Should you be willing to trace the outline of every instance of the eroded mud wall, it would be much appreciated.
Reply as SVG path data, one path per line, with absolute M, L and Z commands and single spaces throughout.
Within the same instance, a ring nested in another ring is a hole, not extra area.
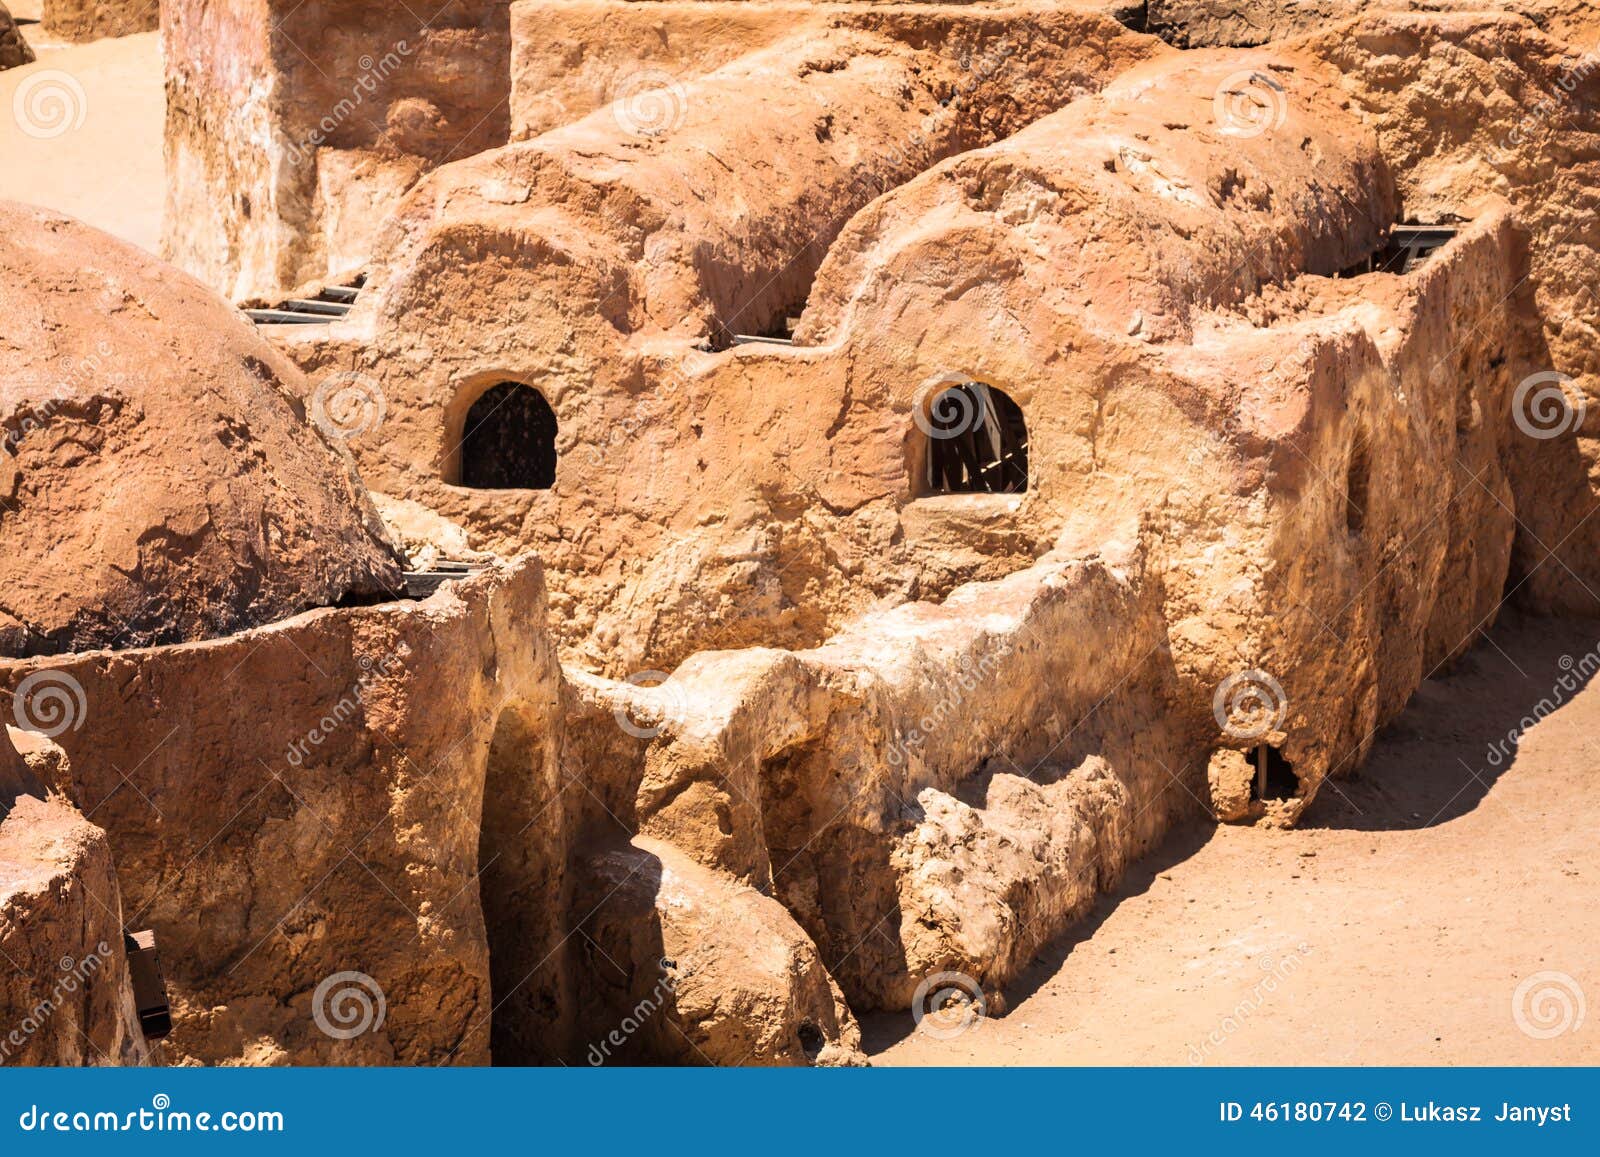
M 44 0 L 41 9 L 41 26 L 46 34 L 53 39 L 83 41 L 106 37 L 118 37 L 153 31 L 159 26 L 160 0 Z
M 509 133 L 509 0 L 451 0 L 426 13 L 372 0 L 307 5 L 285 0 L 173 0 L 163 6 L 163 53 L 167 69 L 168 198 L 164 242 L 166 256 L 231 298 L 272 297 L 307 281 L 356 271 L 368 256 L 371 235 L 399 196 L 434 165 L 504 143 Z
M 1510 467 L 1520 524 L 1509 592 L 1524 605 L 1546 613 L 1600 614 L 1594 594 L 1600 530 L 1591 516 L 1600 497 L 1594 478 L 1600 337 L 1596 332 L 1596 187 L 1600 164 L 1593 130 L 1600 93 L 1600 72 L 1586 45 L 1552 38 L 1520 16 L 1479 13 L 1445 17 L 1373 16 L 1309 42 L 1312 49 L 1345 73 L 1345 85 L 1391 156 L 1408 212 L 1473 216 L 1487 197 L 1502 196 L 1514 205 L 1519 232 L 1526 236 L 1527 270 L 1511 287 L 1510 307 L 1530 324 L 1524 338 L 1505 352 L 1513 364 L 1514 388 L 1501 417 L 1512 434 Z M 1464 84 L 1479 94 L 1468 107 L 1458 100 Z
M 511 792 L 484 800 L 493 736 L 508 710 L 521 721 L 499 756 L 543 776 L 559 738 L 557 671 L 542 638 L 543 588 L 536 563 L 494 570 L 419 603 L 393 603 L 362 610 L 323 611 L 216 642 L 126 652 L 92 652 L 3 668 L 11 709 L 52 729 L 71 766 L 61 790 L 103 826 L 114 854 L 127 924 L 157 931 L 174 1010 L 167 1056 L 210 1063 L 485 1063 L 491 1058 L 491 969 L 479 889 L 479 828 L 488 807 L 491 834 L 507 857 L 484 877 L 499 936 L 546 943 L 561 920 L 560 880 L 566 851 L 559 812 L 515 829 L 533 848 L 515 848 L 503 820 L 526 809 Z M 522 1005 L 510 992 L 504 1007 L 514 1022 Z
M 104 1066 L 148 1064 L 150 1054 L 139 1025 L 123 939 L 123 910 L 113 858 L 106 833 L 51 790 L 62 769 L 59 750 L 33 736 L 11 732 L 30 753 L 26 758 L 0 733 L 0 957 L 8 963 L 0 980 L 0 1065 Z

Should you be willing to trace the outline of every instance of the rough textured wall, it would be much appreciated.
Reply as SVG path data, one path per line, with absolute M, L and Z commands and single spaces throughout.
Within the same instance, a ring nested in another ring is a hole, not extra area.
M 1222 46 L 1249 47 L 1292 36 L 1359 13 L 1372 6 L 1391 7 L 1404 4 L 1407 0 L 1380 0 L 1376 6 L 1371 0 L 1246 0 L 1242 3 L 1217 4 L 1214 0 L 1148 0 L 1145 29 L 1180 47 L 1191 48 Z
M 276 125 L 278 119 L 270 47 L 271 10 L 267 0 L 171 0 L 162 6 L 162 55 L 165 71 L 165 133 L 166 201 L 163 217 L 162 254 L 225 297 L 279 281 L 280 252 L 304 223 L 304 211 L 295 211 L 281 187 L 286 183 Z
M 906 1008 L 921 978 L 945 968 L 960 970 L 993 990 L 1011 980 L 1043 943 L 1067 927 L 1176 816 L 1193 808 L 1194 768 L 1180 771 L 1184 750 L 1199 739 L 1182 716 L 1161 711 L 1170 696 L 1171 670 L 1163 655 L 1159 605 L 1142 579 L 1142 559 L 1108 543 L 1107 556 L 1083 561 L 1055 557 L 1001 581 L 963 586 L 942 605 L 914 604 L 862 620 L 818 650 L 792 653 L 763 649 L 697 655 L 657 689 L 588 678 L 579 685 L 599 713 L 621 712 L 650 737 L 617 765 L 637 768 L 636 822 L 645 836 L 667 842 L 781 900 L 815 942 L 821 958 L 856 1008 Z M 1014 776 L 1017 795 L 1052 792 L 1057 816 L 1004 863 L 974 849 L 1005 842 L 1018 805 L 1005 794 Z M 570 758 L 592 759 L 580 730 L 569 735 Z M 1081 647 L 1047 645 L 1069 629 Z
M 510 54 L 508 0 L 452 0 L 425 13 L 377 0 L 337 0 L 309 5 L 284 0 L 176 0 L 164 6 L 163 47 L 168 79 L 169 196 L 164 250 L 173 260 L 232 298 L 269 297 L 306 282 L 356 271 L 365 260 L 372 233 L 399 195 L 435 164 L 504 143 L 509 133 Z
M 1514 389 L 1504 412 L 1511 443 L 1510 467 L 1520 528 L 1508 592 L 1535 610 L 1592 615 L 1600 612 L 1593 590 L 1600 579 L 1600 523 L 1591 516 L 1600 503 L 1594 466 L 1600 455 L 1600 340 L 1593 303 L 1600 292 L 1596 189 L 1600 184 L 1600 157 L 1594 130 L 1600 103 L 1600 69 L 1587 50 L 1592 36 L 1571 44 L 1551 38 L 1520 16 L 1476 13 L 1447 16 L 1376 15 L 1311 40 L 1308 47 L 1344 73 L 1344 84 L 1390 155 L 1408 213 L 1476 215 L 1486 200 L 1502 196 L 1513 205 L 1527 251 L 1527 276 L 1507 288 L 1513 309 L 1531 323 L 1525 338 L 1509 351 Z
M 1338 78 L 1298 58 L 1266 56 L 1148 70 L 989 149 L 957 158 L 880 200 L 854 220 L 821 273 L 799 336 L 850 343 L 853 404 L 913 411 L 919 386 L 952 371 L 1005 387 L 1028 411 L 1037 493 L 988 513 L 1055 519 L 1064 543 L 1094 543 L 1119 513 L 1138 518 L 1161 589 L 1179 687 L 1175 706 L 1203 728 L 1217 689 L 1231 677 L 1260 668 L 1280 683 L 1284 717 L 1252 739 L 1280 746 L 1299 782 L 1272 810 L 1291 819 L 1326 774 L 1359 757 L 1376 726 L 1402 706 L 1418 679 L 1470 642 L 1491 617 L 1504 578 L 1511 528 L 1505 472 L 1510 431 L 1502 420 L 1523 328 L 1508 302 L 1522 272 L 1513 226 L 1497 211 L 1418 273 L 1334 280 L 1397 210 L 1376 140 L 1340 118 Z M 1269 134 L 1195 148 L 1226 72 L 1252 64 L 1282 77 L 1283 119 Z M 960 273 L 964 289 L 955 300 L 937 291 Z M 1257 744 L 1219 733 L 1213 742 L 1246 750 Z M 887 442 L 877 452 L 887 473 L 897 448 Z M 1276 147 L 1272 135 L 1306 145 L 1291 152 Z M 927 334 L 913 346 L 896 335 Z
M 1346 77 L 1296 50 L 1186 58 L 1159 51 L 1106 90 L 1037 120 L 1028 101 L 950 100 L 951 124 L 895 99 L 901 61 L 887 13 L 873 36 L 845 24 L 788 59 L 783 44 L 686 84 L 683 124 L 630 142 L 609 112 L 433 174 L 406 203 L 363 307 L 327 334 L 295 335 L 294 354 L 320 373 L 359 370 L 388 393 L 395 432 L 356 448 L 374 481 L 461 519 L 480 543 L 538 541 L 551 561 L 576 703 L 568 711 L 568 755 L 578 767 L 606 767 L 601 810 L 635 839 L 585 863 L 596 890 L 659 861 L 640 841 L 656 840 L 781 901 L 858 1007 L 904 1007 L 929 972 L 948 967 L 1001 986 L 1197 798 L 1220 817 L 1292 821 L 1432 670 L 1492 622 L 1513 539 L 1506 410 L 1527 328 L 1509 303 L 1527 268 L 1513 210 L 1486 198 L 1465 234 L 1412 274 L 1339 275 L 1371 255 L 1397 216 L 1433 206 L 1407 198 L 1383 139 L 1351 114 Z M 1026 494 L 917 497 L 918 409 L 950 374 L 995 383 L 1026 411 L 1032 456 Z M 562 466 L 549 494 L 475 494 L 440 480 L 461 398 L 505 376 L 543 390 L 560 417 Z M 747 294 L 756 330 L 793 307 L 770 262 L 806 223 L 831 229 L 792 345 L 703 350 Z M 850 188 L 858 157 L 879 153 L 898 166 L 841 228 L 744 139 L 757 133 L 789 143 L 812 184 Z M 669 934 L 632 900 L 604 922 L 635 962 Z M 1221 689 L 1257 675 L 1277 695 L 1265 720 L 1238 721 Z M 1251 797 L 1246 755 L 1263 746 L 1284 762 L 1265 799 Z M 947 75 L 916 57 L 917 83 L 960 94 L 982 51 Z M 653 975 L 633 970 L 595 998 L 609 1008 L 649 995 Z M 769 95 L 754 130 L 715 114 L 754 87 Z M 1070 27 L 1088 55 L 1127 43 L 1091 21 Z M 923 135 L 922 166 L 884 148 L 904 128 Z M 676 672 L 658 689 L 613 680 L 646 667 Z M 980 136 L 989 114 L 999 141 L 965 150 L 953 125 Z M 617 710 L 654 722 L 630 742 L 610 717 Z M 805 1053 L 805 1024 L 777 1034 Z
M 1027 120 L 1061 85 L 1023 86 L 1011 107 L 989 93 L 1049 76 L 1050 39 L 1031 38 L 1032 63 L 1007 58 L 1004 26 L 976 44 L 957 35 L 984 27 L 953 17 L 941 53 L 916 54 L 842 28 L 796 59 L 780 46 L 692 84 L 682 131 L 634 143 L 607 114 L 435 174 L 396 222 L 393 255 L 375 270 L 371 312 L 291 348 L 316 373 L 366 373 L 390 402 L 384 436 L 354 443 L 369 482 L 439 508 L 470 527 L 484 545 L 535 542 L 551 566 L 568 653 L 607 673 L 670 668 L 700 647 L 814 642 L 879 600 L 938 599 L 958 584 L 1028 566 L 1066 526 L 1126 516 L 1158 498 L 1177 456 L 1152 450 L 1148 429 L 1175 429 L 1159 394 L 1125 403 L 1152 412 L 1146 431 L 1094 447 L 1095 398 L 1130 381 L 1131 364 L 1152 342 L 1189 333 L 1195 306 L 1236 300 L 1308 266 L 1330 272 L 1367 254 L 1393 211 L 1372 141 L 1327 127 L 1342 96 L 1322 79 L 1289 129 L 1312 134 L 1318 162 L 1263 142 L 1216 139 L 1203 150 L 1148 101 L 1083 106 L 871 205 L 834 242 L 813 288 L 801 277 L 840 216 L 836 201 L 812 202 L 815 187 L 845 188 L 856 204 L 1004 113 L 996 128 Z M 1038 435 L 1029 494 L 996 503 L 914 502 L 908 459 L 916 395 L 939 373 L 980 373 L 1015 394 Z M 500 377 L 519 378 L 545 393 L 558 414 L 561 463 L 552 492 L 488 493 L 451 486 L 447 457 L 463 398 Z M 1060 18 L 1054 68 L 1065 80 L 1133 37 L 1117 26 Z M 810 293 L 796 349 L 749 346 L 707 356 L 686 347 L 732 327 L 757 331 Z M 978 82 L 978 89 L 927 130 L 923 104 L 900 99 L 903 58 L 930 88 Z M 748 129 L 735 117 L 700 127 L 746 87 L 754 69 L 782 113 Z M 1208 124 L 1223 66 L 1182 82 L 1185 123 Z M 1077 262 L 1049 261 L 1005 223 L 1033 210 L 1056 252 L 1088 254 Z M 739 135 L 784 135 L 799 160 L 781 174 Z M 813 111 L 783 86 L 853 113 Z M 1065 179 L 1072 189 L 1051 203 L 1040 190 Z M 474 282 L 500 286 L 474 310 Z M 652 223 L 648 236 L 633 237 L 624 221 Z M 818 68 L 851 49 L 848 68 Z M 1148 222 L 1166 218 L 1173 226 L 1147 237 Z
M 53 38 L 74 41 L 83 41 L 106 37 L 118 37 L 156 30 L 160 21 L 160 0 L 43 0 L 41 25 L 46 34 Z
M 601 1059 L 849 1060 L 854 1028 L 827 975 L 859 1006 L 901 1007 L 942 967 L 1003 985 L 1196 799 L 1222 818 L 1294 819 L 1428 676 L 1492 623 L 1511 563 L 1516 518 L 1537 498 L 1518 473 L 1571 467 L 1571 443 L 1518 444 L 1517 386 L 1547 347 L 1578 353 L 1588 319 L 1540 262 L 1582 270 L 1553 221 L 1582 194 L 1558 183 L 1536 203 L 1475 154 L 1495 131 L 1513 146 L 1510 166 L 1543 164 L 1519 139 L 1531 134 L 1585 171 L 1587 142 L 1526 122 L 1538 88 L 1586 93 L 1579 60 L 1515 17 L 1377 18 L 1291 49 L 1180 58 L 1101 22 L 1056 15 L 1014 61 L 1015 25 L 995 15 L 928 17 L 839 15 L 799 51 L 781 43 L 683 85 L 682 118 L 633 123 L 614 109 L 432 174 L 404 203 L 358 312 L 329 332 L 296 335 L 296 356 L 320 373 L 357 371 L 389 401 L 389 427 L 358 449 L 377 484 L 461 519 L 481 545 L 537 544 L 548 556 L 570 670 L 566 755 L 589 789 L 564 819 L 574 854 L 566 884 L 595 950 L 495 1034 L 497 1056 L 539 1056 L 541 1013 L 574 994 L 582 1008 L 646 1025 Z M 1034 456 L 1026 495 L 916 497 L 919 407 L 949 372 L 996 383 L 1025 408 Z M 473 494 L 451 484 L 451 442 L 474 392 L 509 376 L 543 390 L 560 417 L 562 468 L 550 494 Z M 1471 218 L 1462 235 L 1413 273 L 1349 275 L 1398 216 Z M 484 908 L 515 914 L 549 891 L 552 869 L 534 856 Z M 1111 56 L 1135 68 L 1104 95 L 1037 119 Z M 804 303 L 795 346 L 718 349 L 730 331 L 771 327 Z M 1239 720 L 1222 691 L 1241 676 L 1271 692 L 1264 718 Z M 1252 798 L 1248 755 L 1263 747 L 1283 763 L 1266 799 Z M 1451 114 L 1462 67 L 1491 95 L 1482 117 Z M 488 781 L 514 766 L 519 723 L 488 742 Z M 647 666 L 677 670 L 659 689 L 613 678 Z M 493 795 L 533 811 L 549 804 L 544 790 Z
M 1340 280 L 1292 271 L 1310 253 L 1329 271 L 1352 257 L 1337 247 L 1377 229 L 1312 232 L 1268 146 L 1197 152 L 1138 123 L 1123 122 L 1069 109 L 1013 140 L 939 167 L 863 213 L 840 241 L 853 260 L 825 270 L 818 288 L 849 308 L 808 314 L 807 325 L 835 316 L 855 365 L 853 405 L 910 409 L 913 387 L 947 359 L 1028 401 L 1035 445 L 1055 444 L 1045 471 L 1076 442 L 1099 482 L 1057 499 L 1075 510 L 1073 554 L 1003 579 L 860 620 L 816 651 L 696 655 L 659 689 L 582 682 L 599 704 L 663 726 L 664 737 L 645 753 L 633 814 L 643 830 L 765 888 L 770 878 L 857 1007 L 906 1005 L 920 977 L 950 967 L 997 986 L 1016 974 L 1048 936 L 1064 930 L 1205 784 L 1212 756 L 1270 742 L 1292 760 L 1296 781 L 1281 798 L 1216 813 L 1293 818 L 1328 776 L 1355 763 L 1377 727 L 1402 707 L 1418 680 L 1492 622 L 1511 542 L 1504 413 L 1519 319 L 1504 305 L 1521 270 L 1512 222 L 1497 210 L 1417 273 Z M 1073 184 L 1100 174 L 1166 191 L 1165 202 L 1130 202 L 1119 219 L 1133 228 L 1171 213 L 1196 248 L 1153 269 L 1166 276 L 1049 296 L 1026 264 L 1075 247 L 1054 231 L 1111 233 L 1111 219 L 1081 220 Z M 1100 419 L 1075 432 L 1029 379 L 1031 350 L 1063 348 L 1121 372 L 1082 383 Z M 1258 665 L 1283 681 L 1283 713 L 1256 736 L 1219 732 L 1214 691 L 1228 676 Z M 825 355 L 798 349 L 728 358 L 705 399 L 764 397 L 773 390 L 731 387 L 738 362 L 760 361 L 777 382 Z M 937 291 L 940 254 L 987 254 L 1012 276 L 974 281 L 956 303 Z M 1219 276 L 1284 228 L 1282 277 L 1227 286 Z M 1050 318 L 1083 297 L 1101 304 L 1102 345 Z M 1188 189 L 1226 202 L 1225 190 L 1278 212 L 1220 218 Z M 1157 502 L 1118 526 L 1116 498 L 1137 480 Z M 1015 499 L 963 498 L 947 507 L 995 518 L 1020 509 Z M 1372 142 L 1322 164 L 1371 173 Z M 1211 303 L 1165 289 L 1190 277 L 1219 288 Z M 926 334 L 911 364 L 891 352 L 896 332 Z M 1153 115 L 1183 119 L 1177 92 L 1157 89 Z M 1216 79 L 1207 75 L 1166 80 L 1179 92 L 1211 93 Z M 588 754 L 574 732 L 574 758 L 624 762 L 611 747 Z M 1142 543 L 1139 554 L 1092 548 L 1104 537 Z M 1000 335 L 981 351 L 961 346 L 973 331 Z M 1350 482 L 1359 442 L 1368 465 L 1360 488 Z M 1143 313 L 1164 342 L 1126 324 Z M 1351 211 L 1391 214 L 1382 196 Z M 926 288 L 894 273 L 929 269 Z
M 582 945 L 593 947 L 576 971 L 575 995 L 593 1029 L 570 1063 L 613 1064 L 663 1063 L 762 1066 L 833 1066 L 862 1064 L 856 1023 L 818 948 L 780 903 L 766 892 L 691 859 L 669 843 L 639 837 L 627 843 L 591 846 L 575 869 L 574 912 L 584 914 L 576 927 Z
M 520 0 L 511 7 L 511 139 L 526 140 L 616 102 L 642 120 L 659 119 L 663 127 L 682 114 L 683 84 L 738 58 L 811 27 L 824 28 L 835 5 L 802 3 L 652 0 Z
M 539 138 L 448 167 L 428 177 L 396 217 L 357 313 L 324 333 L 290 334 L 286 349 L 318 378 L 354 371 L 388 400 L 382 433 L 351 441 L 371 486 L 429 505 L 467 526 L 481 546 L 535 545 L 551 569 L 558 629 L 594 670 L 669 669 L 699 647 L 818 641 L 833 624 L 885 597 L 938 594 L 981 573 L 989 556 L 1006 558 L 990 575 L 1028 563 L 1048 546 L 1034 526 L 994 520 L 975 546 L 919 576 L 895 546 L 899 480 L 885 475 L 883 418 L 863 411 L 836 443 L 849 408 L 848 359 L 805 354 L 805 373 L 776 389 L 760 348 L 701 357 L 689 344 L 763 329 L 801 310 L 829 243 L 856 209 L 950 153 L 1006 135 L 1098 82 L 1105 69 L 1169 50 L 1102 18 L 1067 14 L 907 13 L 886 9 L 838 17 L 829 33 L 762 51 L 686 85 L 683 121 L 653 136 L 604 110 Z M 472 399 L 503 377 L 527 382 L 545 395 L 559 419 L 557 483 L 551 492 L 482 492 L 453 485 L 452 455 Z M 840 539 L 825 538 L 838 519 L 849 524 Z M 759 117 L 751 113 L 752 90 L 764 94 Z M 753 439 L 782 450 L 752 451 Z
M 1312 278 L 1264 299 L 1251 322 L 1299 307 L 1303 315 L 1264 334 L 1229 320 L 1174 357 L 1188 375 L 1220 384 L 1237 379 L 1240 365 L 1253 371 L 1239 386 L 1234 495 L 1248 499 L 1227 536 L 1238 536 L 1226 566 L 1204 565 L 1194 549 L 1176 550 L 1167 583 L 1176 638 L 1174 654 L 1195 709 L 1244 670 L 1265 672 L 1273 681 L 1245 676 L 1270 688 L 1282 717 L 1251 728 L 1224 728 L 1221 744 L 1242 751 L 1267 742 L 1286 757 L 1299 786 L 1281 805 L 1285 819 L 1297 815 L 1326 779 L 1359 766 L 1378 728 L 1399 712 L 1419 683 L 1473 643 L 1494 622 L 1507 576 L 1516 507 L 1506 476 L 1514 435 L 1502 418 L 1516 377 L 1512 357 L 1526 326 L 1509 302 L 1523 267 L 1512 219 L 1493 211 L 1430 264 L 1404 277 L 1383 273 L 1330 283 Z
M 127 1065 L 148 1063 L 149 1051 L 139 1028 L 123 939 L 123 910 L 107 834 L 52 791 L 63 769 L 59 751 L 37 736 L 11 731 L 11 739 L 0 734 L 0 958 L 8 964 L 0 973 L 0 1065 Z
M 1488 5 L 1478 0 L 1233 0 L 1225 5 L 1209 0 L 1150 0 L 1146 7 L 1146 29 L 1181 47 L 1253 46 L 1325 29 L 1353 17 L 1371 13 L 1506 13 L 1526 16 L 1550 34 L 1587 44 L 1600 21 L 1600 8 L 1590 0 L 1504 0 Z
M 639 770 L 633 806 L 610 804 L 643 831 L 776 895 L 789 906 L 856 1007 L 905 1007 L 920 979 L 947 967 L 1000 987 L 1199 799 L 1219 818 L 1295 818 L 1327 778 L 1356 765 L 1377 728 L 1402 707 L 1421 678 L 1471 643 L 1494 618 L 1513 535 L 1502 414 L 1511 382 L 1504 352 L 1519 330 L 1504 302 L 1518 274 L 1510 220 L 1499 213 L 1418 274 L 1335 281 L 1313 275 L 1200 317 L 1194 341 L 1154 348 L 1140 388 L 1107 386 L 1095 452 L 1122 480 L 1123 439 L 1172 460 L 1158 507 L 1121 526 L 1103 510 L 1098 546 L 1079 528 L 1074 547 L 1002 580 L 961 586 L 937 607 L 924 601 L 860 619 L 820 648 L 792 654 L 762 649 L 694 656 L 657 689 L 570 674 L 601 712 L 620 709 L 653 739 L 630 752 L 580 726 L 569 731 L 570 759 Z M 1283 751 L 1294 778 L 1280 797 L 1251 800 L 1248 783 L 1206 782 L 1218 752 L 1237 755 L 1264 742 Z M 1217 687 L 1249 670 L 1278 691 L 1267 720 L 1218 717 Z M 910 235 L 907 262 L 931 255 L 942 238 Z M 1358 441 L 1369 472 L 1358 497 L 1348 477 Z M 1184 403 L 1165 413 L 1135 399 L 1153 392 Z M 857 323 L 874 332 L 884 317 L 871 309 Z M 1350 529 L 1352 499 L 1361 503 L 1359 532 Z M 1452 350 L 1448 373 L 1434 370 L 1443 349 Z
M 513 22 L 509 0 L 452 0 L 424 23 L 401 6 L 358 0 L 302 5 L 286 0 L 175 0 L 165 7 L 163 44 L 168 74 L 167 150 L 172 174 L 164 247 L 168 256 L 227 295 L 241 300 L 285 295 L 291 288 L 355 273 L 371 256 L 374 237 L 403 194 L 433 167 L 575 119 L 613 100 L 632 118 L 675 117 L 682 83 L 799 27 L 853 18 L 926 26 L 936 38 L 952 6 L 847 4 L 643 3 L 578 0 L 524 0 Z M 1102 80 L 1121 66 L 1115 52 L 1101 57 Z
M 225 640 L 140 651 L 103 652 L 3 668 L 13 712 L 40 712 L 48 694 L 70 711 L 46 718 L 71 764 L 67 795 L 103 825 L 116 856 L 127 924 L 157 931 L 173 1006 L 174 1033 L 165 1047 L 174 1058 L 213 1063 L 486 1063 L 491 1057 L 491 948 L 478 895 L 479 831 L 485 808 L 515 812 L 520 802 L 510 793 L 484 799 L 491 743 L 507 710 L 537 725 L 520 731 L 516 756 L 529 779 L 553 781 L 559 733 L 559 672 L 542 635 L 543 589 L 537 564 L 527 561 L 448 586 L 426 602 L 318 612 Z M 562 916 L 560 867 L 540 876 L 541 893 L 500 923 L 498 934 L 534 945 L 550 937 Z M 561 865 L 565 852 L 560 810 L 512 827 L 534 850 L 506 847 L 520 860 Z M 488 885 L 512 894 L 522 877 L 504 868 Z M 516 1015 L 518 994 L 507 991 L 503 1014 Z

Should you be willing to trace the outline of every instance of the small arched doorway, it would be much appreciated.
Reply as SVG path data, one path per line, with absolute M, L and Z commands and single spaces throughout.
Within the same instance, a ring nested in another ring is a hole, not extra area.
M 466 488 L 493 489 L 550 489 L 555 483 L 557 457 L 555 444 L 558 427 L 555 413 L 539 391 L 520 382 L 504 381 L 490 387 L 473 402 L 465 415 L 459 449 L 458 483 Z
M 954 381 L 937 390 L 916 412 L 916 424 L 925 438 L 918 489 L 919 496 L 967 493 L 1015 494 L 1027 491 L 1029 472 L 1029 443 L 1024 415 L 1019 405 L 1003 391 L 977 381 Z

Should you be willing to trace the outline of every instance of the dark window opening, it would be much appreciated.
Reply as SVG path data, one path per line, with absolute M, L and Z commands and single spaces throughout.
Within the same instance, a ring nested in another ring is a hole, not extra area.
M 1365 528 L 1370 491 L 1370 457 L 1365 437 L 1358 437 L 1351 450 L 1345 490 L 1345 520 L 1349 534 L 1359 534 Z
M 537 390 L 517 382 L 503 382 L 490 388 L 469 407 L 463 428 L 460 450 L 460 485 L 471 488 L 490 489 L 549 489 L 554 485 L 556 473 L 556 450 L 557 418 L 548 403 Z
M 817 236 L 777 270 L 756 269 L 729 270 L 749 287 L 738 300 L 726 302 L 727 308 L 719 308 L 709 340 L 712 350 L 719 351 L 738 345 L 757 343 L 792 345 L 794 332 L 808 304 L 816 274 L 827 254 L 829 241 L 826 236 Z
M 918 424 L 926 436 L 924 495 L 964 493 L 1022 493 L 1028 486 L 1028 435 L 1022 410 L 1008 395 L 983 383 L 971 382 L 952 386 L 937 394 L 918 417 Z
M 1457 235 L 1458 227 L 1452 224 L 1435 225 L 1396 225 L 1373 253 L 1340 272 L 1338 276 L 1345 279 L 1375 272 L 1382 272 L 1405 275 L 1412 272 Z
M 765 325 L 754 327 L 752 332 L 739 332 L 719 322 L 719 333 L 712 345 L 718 348 L 727 348 L 731 346 L 758 343 L 793 345 L 793 334 L 805 309 L 806 301 L 802 298 L 788 306 L 777 309 Z
M 1250 798 L 1254 801 L 1269 800 L 1286 800 L 1295 798 L 1299 790 L 1299 782 L 1292 765 L 1275 746 L 1262 745 L 1247 753 L 1247 758 L 1256 769 L 1256 775 L 1252 778 Z
M 826 1042 L 823 1034 L 820 1028 L 810 1021 L 804 1021 L 799 1027 L 798 1034 L 803 1054 L 808 1060 L 814 1062 L 820 1054 Z
M 1155 31 L 1164 36 L 1169 35 L 1173 29 L 1160 30 L 1149 28 L 1148 4 L 1143 2 L 1117 4 L 1109 14 L 1130 30 L 1142 33 Z
M 134 933 L 123 932 L 129 974 L 141 1031 L 146 1040 L 160 1040 L 170 1035 L 172 1028 L 171 1010 L 164 978 L 159 959 L 154 931 L 147 930 Z

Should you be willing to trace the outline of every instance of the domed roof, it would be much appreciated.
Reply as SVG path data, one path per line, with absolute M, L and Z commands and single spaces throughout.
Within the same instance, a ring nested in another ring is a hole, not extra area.
M 126 243 L 48 211 L 0 202 L 0 535 L 0 655 L 17 656 L 177 642 L 220 635 L 344 599 L 381 595 L 399 586 L 399 564 L 347 453 L 322 439 L 293 390 L 299 371 L 266 344 L 240 314 L 196 281 Z

